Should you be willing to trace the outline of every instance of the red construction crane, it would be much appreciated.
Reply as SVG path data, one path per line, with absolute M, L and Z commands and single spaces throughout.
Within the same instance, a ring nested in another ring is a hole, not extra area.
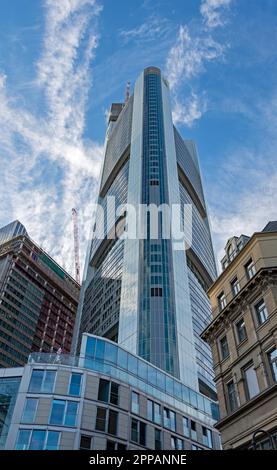
M 72 216 L 73 226 L 74 244 L 74 248 L 75 268 L 75 276 L 76 280 L 80 285 L 80 268 L 79 247 L 79 242 L 78 221 L 78 214 L 76 209 L 72 207 Z

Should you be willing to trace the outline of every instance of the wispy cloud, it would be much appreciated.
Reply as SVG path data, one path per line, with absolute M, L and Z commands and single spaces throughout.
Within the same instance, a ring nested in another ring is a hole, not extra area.
M 200 12 L 203 18 L 204 25 L 199 25 L 196 34 L 192 32 L 188 25 L 180 25 L 177 37 L 174 44 L 170 49 L 166 61 L 166 74 L 172 90 L 174 107 L 173 108 L 173 116 L 175 123 L 183 124 L 191 127 L 196 120 L 200 119 L 207 109 L 207 100 L 200 97 L 195 90 L 189 91 L 188 86 L 190 82 L 204 72 L 208 63 L 223 59 L 227 46 L 226 44 L 222 44 L 213 38 L 210 30 L 217 26 L 223 24 L 220 20 L 221 9 L 229 4 L 231 0 L 206 0 L 201 3 L 200 8 Z M 187 95 L 184 100 L 180 95 L 180 89 L 186 89 Z M 207 31 L 207 23 L 210 27 Z M 214 19 L 212 22 L 212 13 Z
M 192 91 L 190 95 L 183 101 L 177 101 L 176 99 L 174 106 L 172 114 L 173 120 L 176 125 L 181 124 L 186 125 L 188 128 L 192 127 L 195 121 L 201 118 L 201 117 L 205 112 L 207 108 L 207 104 L 205 96 L 200 96 Z
M 202 0 L 200 7 L 200 11 L 202 15 L 205 26 L 210 29 L 222 26 L 226 23 L 227 19 L 227 15 L 226 14 L 233 0 Z
M 91 79 L 90 67 L 97 44 L 98 37 L 96 20 L 101 10 L 95 0 L 46 0 L 45 5 L 46 21 L 43 51 L 37 65 L 37 76 L 33 84 L 45 94 L 45 112 L 35 112 L 25 109 L 9 88 L 8 79 L 4 74 L 0 77 L 0 149 L 3 168 L 0 177 L 0 185 L 8 189 L 3 202 L 1 220 L 7 222 L 12 218 L 18 218 L 24 223 L 33 238 L 40 243 L 68 269 L 73 271 L 71 212 L 73 206 L 81 209 L 80 216 L 81 249 L 84 254 L 89 225 L 87 217 L 93 200 L 93 194 L 102 156 L 102 145 L 96 142 L 87 141 L 83 139 L 86 105 Z
M 120 37 L 126 42 L 133 41 L 138 42 L 142 42 L 146 43 L 167 36 L 171 31 L 171 24 L 169 20 L 156 14 L 152 14 L 146 21 L 142 23 L 138 26 L 132 29 L 128 30 L 121 30 L 119 33 Z
M 220 181 L 220 185 L 210 186 L 209 196 L 211 220 L 215 243 L 215 250 L 218 254 L 219 260 L 223 255 L 223 248 L 228 238 L 234 235 L 238 236 L 243 233 L 251 236 L 253 232 L 262 230 L 269 220 L 276 220 L 277 196 L 276 188 L 277 184 L 276 154 L 277 144 L 276 132 L 277 114 L 277 95 L 274 91 L 271 97 L 262 100 L 257 98 L 253 105 L 251 113 L 247 113 L 248 118 L 252 120 L 257 132 L 261 137 L 258 144 L 251 141 L 241 144 L 222 156 L 222 166 L 214 173 L 214 179 Z

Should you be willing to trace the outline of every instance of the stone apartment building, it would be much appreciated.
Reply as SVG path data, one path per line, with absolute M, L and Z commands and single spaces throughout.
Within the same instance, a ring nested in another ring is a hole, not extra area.
M 245 236 L 229 238 L 225 249 L 226 255 L 223 259 L 223 271 L 208 292 L 211 301 L 213 320 L 202 334 L 202 338 L 208 342 L 212 348 L 216 384 L 220 409 L 220 419 L 215 426 L 221 433 L 223 449 L 246 449 L 255 447 L 253 436 L 258 448 L 276 448 L 277 434 L 277 222 L 269 222 L 262 232 L 254 233 L 251 238 Z

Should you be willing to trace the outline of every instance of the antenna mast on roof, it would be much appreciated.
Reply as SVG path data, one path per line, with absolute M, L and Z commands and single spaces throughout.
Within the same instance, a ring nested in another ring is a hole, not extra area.
M 80 269 L 79 248 L 79 242 L 78 221 L 78 215 L 77 210 L 73 207 L 72 212 L 73 229 L 74 241 L 74 248 L 75 268 L 75 276 L 76 280 L 80 285 Z

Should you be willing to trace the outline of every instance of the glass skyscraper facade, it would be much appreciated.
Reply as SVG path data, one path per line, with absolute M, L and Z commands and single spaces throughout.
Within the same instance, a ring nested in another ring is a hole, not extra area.
M 216 270 L 206 207 L 196 149 L 194 143 L 183 139 L 172 122 L 169 88 L 167 82 L 156 67 L 148 67 L 137 79 L 133 95 L 125 104 L 115 103 L 111 108 L 105 143 L 105 154 L 100 184 L 98 203 L 100 208 L 96 215 L 92 239 L 88 251 L 86 266 L 75 330 L 74 353 L 80 353 L 82 333 L 98 335 L 116 342 L 126 350 L 140 357 L 179 380 L 191 389 L 214 398 L 214 387 L 212 379 L 212 361 L 209 347 L 200 339 L 200 334 L 210 321 L 210 308 L 206 291 L 216 277 Z M 148 206 L 186 204 L 191 206 L 191 222 L 185 211 L 181 222 L 184 229 L 192 222 L 192 238 L 189 248 L 185 250 L 175 250 L 173 238 L 163 238 L 164 215 L 159 211 L 156 237 L 151 237 L 150 215 L 143 216 L 137 209 L 136 226 L 145 228 L 146 237 L 127 238 L 122 236 L 131 223 L 129 206 L 137 208 L 142 204 Z M 127 203 L 126 209 L 116 213 L 116 209 Z M 103 236 L 99 237 L 101 223 L 104 228 Z

